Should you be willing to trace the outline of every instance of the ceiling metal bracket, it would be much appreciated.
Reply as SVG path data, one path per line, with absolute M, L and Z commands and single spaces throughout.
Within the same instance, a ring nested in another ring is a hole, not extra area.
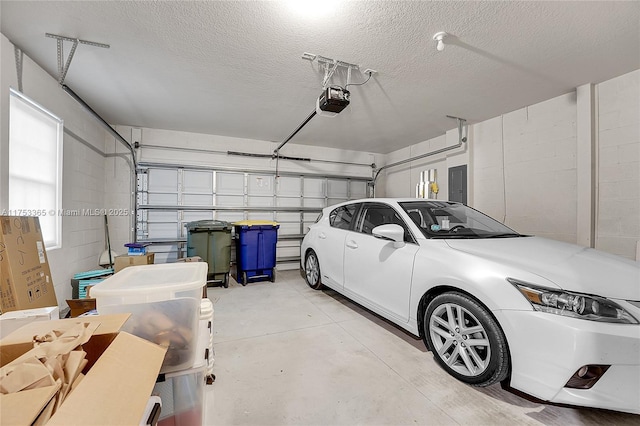
M 318 55 L 312 53 L 304 52 L 302 55 L 302 59 L 307 60 L 311 62 L 316 61 L 324 70 L 323 89 L 327 87 L 333 75 L 339 67 L 345 68 L 347 72 L 347 78 L 346 85 L 350 83 L 352 69 L 359 70 L 360 66 L 356 64 L 350 63 L 343 61 Z
M 57 54 L 58 76 L 58 80 L 59 84 L 63 84 L 67 73 L 74 55 L 77 48 L 78 44 L 84 44 L 96 47 L 105 48 L 110 48 L 111 45 L 84 40 L 49 33 L 45 33 L 45 37 L 57 39 Z M 64 41 L 68 41 L 73 43 L 69 54 L 65 63 L 63 48 Z
M 22 79 L 23 73 L 23 51 L 16 46 L 14 46 L 14 50 L 16 66 L 18 85 L 18 90 L 21 94 L 23 91 Z

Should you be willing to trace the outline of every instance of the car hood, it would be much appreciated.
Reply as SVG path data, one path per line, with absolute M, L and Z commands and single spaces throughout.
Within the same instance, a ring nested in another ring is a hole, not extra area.
M 624 300 L 640 301 L 640 263 L 595 250 L 557 241 L 536 237 L 513 238 L 445 240 L 451 248 L 510 267 L 514 267 L 543 277 L 565 290 Z

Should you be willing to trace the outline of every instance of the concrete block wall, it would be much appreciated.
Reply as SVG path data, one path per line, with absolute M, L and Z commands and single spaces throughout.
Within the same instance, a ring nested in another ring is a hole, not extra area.
M 67 210 L 100 209 L 104 207 L 104 175 L 105 165 L 104 156 L 105 132 L 94 119 L 90 116 L 69 96 L 59 87 L 57 80 L 49 75 L 26 55 L 23 57 L 23 93 L 27 96 L 64 120 L 63 151 L 63 180 L 62 209 Z M 75 273 L 98 268 L 98 258 L 103 249 L 104 239 L 103 216 L 79 215 L 64 215 L 62 222 L 62 248 L 47 251 L 57 298 L 60 308 L 66 308 L 66 298 L 71 298 L 71 288 L 69 280 Z M 9 115 L 8 104 L 10 87 L 18 89 L 18 83 L 13 45 L 3 34 L 0 38 L 1 47 L 0 108 L 1 131 L 0 136 L 0 209 L 8 207 L 8 181 Z
M 612 253 L 640 260 L 640 69 L 602 83 L 598 85 L 598 168 L 596 248 Z
M 506 114 L 502 118 L 501 130 L 503 141 L 506 203 L 505 224 L 522 233 L 557 239 L 563 241 L 575 243 L 577 234 L 576 225 L 576 108 L 575 94 L 571 93 Z M 478 199 L 477 194 L 474 198 L 474 204 Z
M 640 69 L 596 85 L 594 102 L 597 106 L 593 120 L 597 127 L 593 140 L 596 161 L 593 171 L 580 168 L 577 164 L 578 150 L 577 136 L 578 128 L 589 134 L 590 123 L 578 123 L 576 91 L 487 120 L 469 125 L 469 151 L 459 155 L 436 156 L 421 164 L 410 163 L 383 171 L 377 186 L 377 192 L 389 197 L 413 197 L 421 169 L 437 167 L 442 198 L 446 198 L 446 169 L 457 163 L 468 164 L 469 205 L 482 211 L 520 232 L 574 243 L 578 242 L 577 218 L 590 208 L 588 201 L 578 199 L 578 183 L 591 180 L 585 173 L 595 173 L 593 190 L 596 215 L 592 225 L 595 236 L 595 248 L 631 259 L 640 260 Z M 436 138 L 389 154 L 384 161 L 388 164 L 414 156 L 436 144 Z M 446 144 L 455 143 L 456 129 L 446 133 Z

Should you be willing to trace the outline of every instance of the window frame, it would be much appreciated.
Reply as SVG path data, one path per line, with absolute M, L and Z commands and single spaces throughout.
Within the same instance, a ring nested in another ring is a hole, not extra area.
M 375 238 L 372 234 L 363 231 L 363 224 L 366 211 L 372 208 L 381 208 L 393 211 L 394 213 L 403 224 L 397 224 L 405 230 L 404 241 L 405 243 L 418 244 L 416 239 L 406 220 L 403 217 L 402 213 L 398 211 L 395 207 L 389 204 L 378 202 L 366 202 L 361 204 L 354 221 L 353 228 L 354 231 L 364 235 L 369 235 Z
M 351 230 L 353 229 L 353 225 L 358 214 L 359 208 L 359 203 L 351 203 L 347 204 L 341 205 L 331 210 L 329 214 L 329 226 L 334 229 Z M 338 211 L 342 209 L 347 209 L 349 208 L 353 208 L 352 220 L 349 223 L 347 227 L 342 227 L 334 225 L 335 219 L 340 217 Z

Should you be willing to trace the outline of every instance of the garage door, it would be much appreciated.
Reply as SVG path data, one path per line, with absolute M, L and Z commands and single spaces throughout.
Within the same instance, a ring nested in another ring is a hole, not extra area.
M 300 242 L 309 225 L 315 221 L 323 207 L 351 199 L 367 198 L 368 193 L 367 178 L 344 176 L 326 176 L 295 174 L 281 174 L 277 179 L 274 173 L 230 171 L 203 167 L 182 167 L 146 166 L 142 164 L 138 179 L 138 192 L 137 241 L 151 243 L 151 251 L 156 252 L 156 263 L 171 262 L 186 255 L 186 224 L 194 220 L 211 219 L 233 222 L 244 220 L 266 220 L 279 222 L 280 226 L 278 234 L 277 255 L 278 269 L 298 268 Z

